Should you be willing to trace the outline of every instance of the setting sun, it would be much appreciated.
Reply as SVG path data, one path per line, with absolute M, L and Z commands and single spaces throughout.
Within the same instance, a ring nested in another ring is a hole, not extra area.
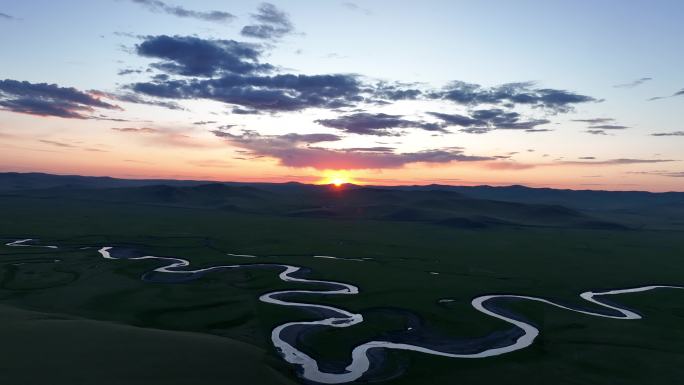
M 325 170 L 322 178 L 319 182 L 319 184 L 330 184 L 334 185 L 338 187 L 349 183 L 353 183 L 358 184 L 358 182 L 354 180 L 349 171 L 343 170 Z

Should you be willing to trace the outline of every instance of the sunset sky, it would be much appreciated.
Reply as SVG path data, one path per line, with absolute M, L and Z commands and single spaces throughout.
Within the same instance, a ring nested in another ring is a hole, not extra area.
M 515 184 L 580 189 L 684 191 L 684 1 L 557 1 L 288 1 L 268 3 L 247 1 L 190 0 L 4 0 L 0 2 L 0 30 L 3 53 L 0 63 L 0 171 L 39 172 L 123 177 L 316 183 L 339 178 L 362 184 Z

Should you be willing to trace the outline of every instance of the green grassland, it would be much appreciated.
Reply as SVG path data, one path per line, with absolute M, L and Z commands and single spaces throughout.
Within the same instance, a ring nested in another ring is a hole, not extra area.
M 211 273 L 198 280 L 180 284 L 142 282 L 141 275 L 160 265 L 158 261 L 104 260 L 93 247 L 131 245 L 151 255 L 188 258 L 194 267 L 242 263 L 285 263 L 311 268 L 310 278 L 348 282 L 361 288 L 356 296 L 303 296 L 296 300 L 327 304 L 362 313 L 367 322 L 345 329 L 322 329 L 308 334 L 299 348 L 316 357 L 344 362 L 355 345 L 391 333 L 405 333 L 410 322 L 420 322 L 420 330 L 453 338 L 477 337 L 510 327 L 506 323 L 480 314 L 469 305 L 472 298 L 486 293 L 510 293 L 541 296 L 580 305 L 579 293 L 586 290 L 630 287 L 651 284 L 684 284 L 684 232 L 673 230 L 644 230 L 574 226 L 446 226 L 437 222 L 391 218 L 313 215 L 280 215 L 271 215 L 200 204 L 189 207 L 131 202 L 140 198 L 113 201 L 51 196 L 13 194 L 0 197 L 0 236 L 10 239 L 39 238 L 44 245 L 60 245 L 60 250 L 0 246 L 0 375 L 6 384 L 140 384 L 286 384 L 299 382 L 293 368 L 281 361 L 270 342 L 270 329 L 287 321 L 317 319 L 313 313 L 259 302 L 260 293 L 314 286 L 279 281 L 275 270 L 245 269 Z M 542 334 L 531 348 L 502 356 L 478 360 L 441 358 L 417 353 L 388 352 L 387 368 L 403 367 L 405 371 L 385 384 L 679 384 L 684 373 L 684 292 L 662 290 L 610 298 L 643 314 L 645 319 L 632 321 L 601 319 L 519 300 L 505 305 L 538 325 Z M 364 262 L 311 258 L 315 255 L 370 259 Z M 226 256 L 226 252 L 261 256 L 258 260 Z M 559 216 L 579 223 L 572 211 Z M 454 299 L 447 304 L 437 302 L 444 298 Z M 511 213 L 519 219 L 523 210 Z

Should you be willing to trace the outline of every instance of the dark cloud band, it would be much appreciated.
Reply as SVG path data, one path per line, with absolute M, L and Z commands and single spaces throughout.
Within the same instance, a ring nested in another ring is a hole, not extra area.
M 385 136 L 395 136 L 399 134 L 395 129 L 408 128 L 417 128 L 429 131 L 446 132 L 441 124 L 408 120 L 399 115 L 392 115 L 381 113 L 372 114 L 370 113 L 357 113 L 355 114 L 347 115 L 332 119 L 326 119 L 316 120 L 316 122 L 324 126 L 338 129 L 351 134 Z
M 0 108 L 15 112 L 41 116 L 53 116 L 67 118 L 85 119 L 89 117 L 88 113 L 92 112 L 94 108 L 119 109 L 119 107 L 101 100 L 101 93 L 95 92 L 83 92 L 71 87 L 60 87 L 56 84 L 40 83 L 34 83 L 5 79 L 0 82 Z

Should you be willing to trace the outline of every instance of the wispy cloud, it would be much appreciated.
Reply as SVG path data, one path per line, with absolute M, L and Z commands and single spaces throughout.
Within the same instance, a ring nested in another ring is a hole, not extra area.
M 205 139 L 185 134 L 177 130 L 148 127 L 112 127 L 111 129 L 121 133 L 139 135 L 139 140 L 146 144 L 165 147 L 198 148 L 206 148 L 217 147 L 221 143 L 214 143 Z
M 684 178 L 684 171 L 680 172 L 676 171 L 654 170 L 656 171 L 631 171 L 626 173 L 630 174 L 649 175 L 669 177 L 678 178 Z
M 216 135 L 224 139 L 231 145 L 248 150 L 251 155 L 267 157 L 277 159 L 282 166 L 299 168 L 332 169 L 376 169 L 399 168 L 412 163 L 423 163 L 444 164 L 452 162 L 467 162 L 491 160 L 494 158 L 466 155 L 461 148 L 446 148 L 407 153 L 399 153 L 384 151 L 372 151 L 353 149 L 331 149 L 311 146 L 311 144 L 320 142 L 327 137 L 313 138 L 309 136 L 296 134 L 276 135 L 263 135 L 253 132 L 247 132 L 240 135 L 231 134 L 223 131 L 213 131 Z
M 228 161 L 216 159 L 207 159 L 203 160 L 191 160 L 186 163 L 197 167 L 210 168 L 226 168 L 233 167 L 234 164 Z
M 608 124 L 604 124 L 602 125 L 592 125 L 587 128 L 593 129 L 604 130 L 622 130 L 630 128 L 628 126 L 620 125 Z
M 580 157 L 579 160 L 569 161 L 561 160 L 557 160 L 553 162 L 545 163 L 526 163 L 504 160 L 493 162 L 486 162 L 481 164 L 486 168 L 496 170 L 525 170 L 540 167 L 579 166 L 588 166 L 592 167 L 601 166 L 616 166 L 623 165 L 646 164 L 651 164 L 673 162 L 677 161 L 670 159 L 648 159 L 626 158 L 622 158 L 603 160 L 598 160 L 594 157 Z
M 535 168 L 539 165 L 533 164 L 522 163 L 510 161 L 500 161 L 498 162 L 490 162 L 484 163 L 484 166 L 489 169 L 496 170 L 523 170 Z
M 39 142 L 59 147 L 68 148 L 76 148 L 77 146 L 63 142 L 56 141 L 50 140 L 39 140 Z
M 560 161 L 555 164 L 574 165 L 619 165 L 642 164 L 646 164 L 661 163 L 672 162 L 677 161 L 672 159 L 648 159 L 626 158 L 620 158 L 616 159 L 612 159 L 599 161 L 590 160 L 574 161 Z
M 164 13 L 182 18 L 191 18 L 206 21 L 224 23 L 229 22 L 235 18 L 235 16 L 228 12 L 214 10 L 205 12 L 192 10 L 179 6 L 174 6 L 159 0 L 130 0 L 133 2 L 141 5 L 154 12 Z
M 8 14 L 0 12 L 0 20 L 4 19 L 5 20 L 13 20 L 16 19 L 12 16 Z
M 278 39 L 293 32 L 294 26 L 286 13 L 270 3 L 263 3 L 257 8 L 257 13 L 252 14 L 252 18 L 257 21 L 257 24 L 249 25 L 242 28 L 241 33 L 244 36 L 254 38 L 270 40 Z
M 109 94 L 107 95 L 110 99 L 117 100 L 121 102 L 148 105 L 153 106 L 160 107 L 173 110 L 183 110 L 184 108 L 176 102 L 164 100 L 157 100 L 153 99 L 145 98 L 133 93 L 122 93 L 118 94 Z
M 666 136 L 684 136 L 684 131 L 677 131 L 673 132 L 666 132 L 654 133 L 650 135 L 659 137 Z
M 646 82 L 653 80 L 653 78 L 649 77 L 641 77 L 643 78 L 636 79 L 632 81 L 625 83 L 619 84 L 612 86 L 615 88 L 634 88 L 639 86 L 645 83 Z
M 605 131 L 601 130 L 585 130 L 584 132 L 589 134 L 596 135 L 608 135 Z
M 583 132 L 594 135 L 609 135 L 605 130 L 625 130 L 631 127 L 623 125 L 618 124 L 614 124 L 615 119 L 611 118 L 586 118 L 584 119 L 573 119 L 570 121 L 577 122 L 588 123 L 587 129 Z
M 357 3 L 351 2 L 342 2 L 341 5 L 345 8 L 349 10 L 362 13 L 368 16 L 372 15 L 373 13 L 369 9 L 361 7 Z
M 110 129 L 121 132 L 134 133 L 156 133 L 160 132 L 158 129 L 154 128 L 144 127 L 140 128 L 130 127 L 113 127 Z
M 37 141 L 41 143 L 46 144 L 57 147 L 63 148 L 74 149 L 78 149 L 91 152 L 109 152 L 99 148 L 91 147 L 87 147 L 79 145 L 58 141 L 42 139 Z
M 663 99 L 671 98 L 680 96 L 684 96 L 684 89 L 680 89 L 682 90 L 676 92 L 671 95 L 667 96 L 658 96 L 647 99 L 649 101 L 653 101 Z
M 615 119 L 611 118 L 588 118 L 586 119 L 573 119 L 570 121 L 576 122 L 580 122 L 594 124 L 600 124 L 609 123 L 615 121 Z

